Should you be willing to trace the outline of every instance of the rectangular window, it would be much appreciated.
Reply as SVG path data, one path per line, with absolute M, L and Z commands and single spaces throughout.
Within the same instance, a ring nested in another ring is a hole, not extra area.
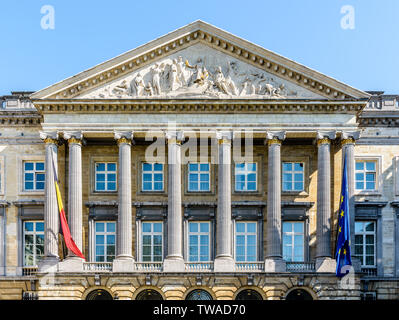
M 104 222 L 98 221 L 100 222 L 95 222 L 95 262 L 111 262 L 115 259 L 116 243 L 116 222 Z
M 44 162 L 35 162 L 27 161 L 23 163 L 23 168 L 24 174 L 23 172 L 24 184 L 24 191 L 40 191 L 44 190 L 45 186 L 45 167 Z
M 142 222 L 142 262 L 157 262 L 162 261 L 163 257 L 163 222 Z
M 255 163 L 237 163 L 235 166 L 235 190 L 238 191 L 257 191 L 257 164 Z
M 95 191 L 106 192 L 111 192 L 117 190 L 117 164 L 114 162 L 97 162 L 95 165 Z
M 376 267 L 376 227 L 374 221 L 355 221 L 355 245 L 354 252 L 353 256 L 358 258 L 361 262 L 362 267 Z
M 283 236 L 283 256 L 284 260 L 291 262 L 305 262 L 304 245 L 304 222 L 293 222 L 287 221 L 283 222 L 283 226 L 282 230 Z
M 164 183 L 163 164 L 159 163 L 143 163 L 142 166 L 142 191 L 163 191 L 164 189 Z
M 44 254 L 44 221 L 24 221 L 23 226 L 23 234 L 24 262 L 24 266 L 28 267 L 33 266 L 37 266 L 38 262 L 43 258 Z
M 236 222 L 235 227 L 235 242 L 236 250 L 235 254 L 237 262 L 250 262 L 257 261 L 257 222 Z
M 376 184 L 377 170 L 376 172 L 377 162 L 375 161 L 356 161 L 355 170 L 355 182 L 356 190 L 365 191 L 376 191 Z
M 203 192 L 210 191 L 210 163 L 188 163 L 188 191 L 195 192 Z
M 283 191 L 304 191 L 304 163 L 298 162 L 283 162 L 282 169 L 282 179 Z
M 188 246 L 189 254 L 188 252 L 189 261 L 192 262 L 210 261 L 210 222 L 189 222 L 188 229 L 189 227 L 188 234 Z

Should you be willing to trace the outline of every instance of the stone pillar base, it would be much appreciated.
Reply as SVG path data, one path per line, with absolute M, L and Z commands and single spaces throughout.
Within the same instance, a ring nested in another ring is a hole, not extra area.
M 335 273 L 336 271 L 336 260 L 328 257 L 324 257 L 320 258 L 316 258 L 315 269 L 316 267 L 316 272 L 322 272 Z
M 53 273 L 58 272 L 59 264 L 59 258 L 55 257 L 44 257 L 38 264 L 38 273 Z
M 61 272 L 83 272 L 83 264 L 84 260 L 78 257 L 67 257 L 66 259 L 58 263 L 58 271 Z
M 183 258 L 181 257 L 166 257 L 163 263 L 163 271 L 166 272 L 184 272 L 185 270 L 185 263 Z
M 235 262 L 233 258 L 232 257 L 224 256 L 222 257 L 216 257 L 214 261 L 214 272 L 235 272 Z
M 281 258 L 266 258 L 265 261 L 265 272 L 286 272 L 286 261 Z
M 116 257 L 113 262 L 113 267 L 112 271 L 115 272 L 134 272 L 134 261 L 133 257 Z

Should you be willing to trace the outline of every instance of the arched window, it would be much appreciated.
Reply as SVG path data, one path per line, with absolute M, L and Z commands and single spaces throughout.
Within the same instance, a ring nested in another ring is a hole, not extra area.
M 286 296 L 286 300 L 313 300 L 313 298 L 310 293 L 309 294 L 306 290 L 300 289 L 294 289 Z
M 237 294 L 235 300 L 263 300 L 261 294 L 254 290 L 248 289 L 244 290 L 243 290 Z
M 187 296 L 185 300 L 213 300 L 212 297 L 207 291 L 199 289 L 198 289 L 191 291 Z
M 86 296 L 86 300 L 113 300 L 113 298 L 111 294 L 105 290 L 100 289 L 96 289 L 91 292 Z
M 136 296 L 136 300 L 163 300 L 163 299 L 160 293 L 155 290 L 149 289 L 147 289 L 142 291 Z

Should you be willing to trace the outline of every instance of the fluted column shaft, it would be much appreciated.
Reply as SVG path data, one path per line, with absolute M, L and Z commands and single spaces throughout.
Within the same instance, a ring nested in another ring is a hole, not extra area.
M 232 132 L 226 132 L 217 136 L 219 145 L 218 154 L 218 200 L 217 204 L 216 239 L 216 258 L 225 257 L 232 258 L 231 227 L 231 148 Z
M 55 178 L 54 173 L 58 174 L 58 159 L 57 155 L 58 151 L 57 140 L 47 136 L 44 140 L 45 144 L 45 192 L 44 215 L 45 238 L 44 243 L 44 252 L 45 258 L 52 258 L 59 259 L 58 250 L 59 215 L 55 185 Z M 55 171 L 53 166 L 54 161 Z
M 276 137 L 273 137 L 268 140 L 268 181 L 267 204 L 267 258 L 278 259 L 282 258 L 281 224 L 281 145 L 282 141 Z
M 69 212 L 68 219 L 71 235 L 78 248 L 82 251 L 82 149 L 82 136 L 72 136 L 68 139 L 69 149 L 69 167 L 68 200 L 68 210 Z M 76 257 L 69 249 L 68 255 Z
M 170 133 L 169 131 L 166 135 L 168 146 L 168 253 L 167 258 L 178 259 L 183 259 L 182 238 L 183 240 L 182 229 L 182 200 L 181 187 L 182 183 L 181 178 L 181 143 L 183 139 L 183 133 L 179 132 Z
M 119 202 L 118 207 L 118 233 L 117 254 L 117 258 L 132 258 L 132 211 L 131 188 L 131 138 L 124 136 L 120 136 L 117 141 L 119 148 L 119 157 L 118 180 L 118 198 Z
M 331 167 L 330 152 L 330 139 L 326 138 L 322 138 L 317 141 L 318 147 L 318 157 L 317 190 L 317 247 L 316 258 L 331 257 L 331 199 L 331 172 L 330 165 Z

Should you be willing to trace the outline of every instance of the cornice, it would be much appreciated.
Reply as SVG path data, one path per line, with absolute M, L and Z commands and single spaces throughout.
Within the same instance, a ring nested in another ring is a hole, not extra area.
M 253 44 L 203 22 L 198 22 L 178 30 L 97 66 L 40 91 L 32 95 L 32 99 L 53 98 L 57 99 L 74 98 L 88 91 L 120 78 L 163 57 L 197 43 L 201 43 L 225 53 L 240 60 L 255 66 L 281 78 L 292 82 L 329 99 L 338 99 L 342 100 L 366 98 L 370 96 L 366 93 L 358 90 L 303 66 L 295 62 Z
M 387 115 L 365 115 L 363 114 L 358 117 L 358 122 L 360 127 L 398 127 L 399 125 L 399 114 L 395 115 L 391 114 Z
M 7 111 L 1 111 L 0 114 L 0 126 L 18 126 L 22 125 L 29 126 L 38 126 L 41 124 L 42 120 L 42 116 L 36 111 L 32 112 L 32 111 L 27 112 L 25 111 L 15 111 L 11 112 Z
M 353 113 L 357 114 L 363 110 L 366 102 L 356 101 L 292 100 L 268 100 L 228 99 L 220 100 L 216 99 L 192 100 L 177 100 L 157 99 L 147 100 L 119 99 L 93 100 L 85 99 L 83 100 L 55 100 L 36 102 L 36 106 L 40 114 L 55 113 L 120 113 L 194 113 L 202 112 L 211 113 L 274 113 L 278 112 L 289 113 L 315 112 L 328 113 Z

